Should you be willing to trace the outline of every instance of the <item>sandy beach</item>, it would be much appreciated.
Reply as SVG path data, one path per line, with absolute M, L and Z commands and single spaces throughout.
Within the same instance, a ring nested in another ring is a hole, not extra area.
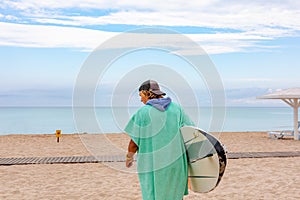
M 22 165 L 0 166 L 0 199 L 104 199 L 113 200 L 120 199 L 133 200 L 142 199 L 137 174 L 125 169 L 122 162 L 115 163 L 92 163 L 70 164 L 40 164 Z M 185 200 L 208 199 L 300 199 L 299 187 L 300 183 L 300 157 L 286 157 L 284 158 L 263 158 L 229 159 L 225 174 L 220 184 L 214 191 L 203 194 L 197 194 L 191 191 L 189 195 L 184 197 Z M 58 144 L 54 135 L 40 135 L 10 135 L 0 136 L 0 158 L 21 157 L 52 157 L 102 155 L 119 155 L 125 152 L 129 138 L 124 134 L 91 135 L 63 134 Z M 229 133 L 215 134 L 227 148 L 228 152 L 269 152 L 300 151 L 300 143 L 291 139 L 277 140 L 269 139 L 265 132 L 243 132 L 241 133 Z

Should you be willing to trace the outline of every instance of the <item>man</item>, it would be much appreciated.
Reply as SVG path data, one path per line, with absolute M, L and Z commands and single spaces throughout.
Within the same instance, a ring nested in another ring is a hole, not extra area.
M 187 160 L 183 140 L 180 132 L 180 128 L 185 125 L 193 125 L 193 123 L 178 104 L 172 102 L 169 97 L 163 98 L 166 94 L 160 90 L 158 83 L 153 80 L 147 80 L 139 88 L 139 93 L 141 100 L 145 105 L 141 108 L 132 116 L 124 131 L 129 134 L 131 138 L 128 147 L 128 152 L 126 156 L 126 166 L 131 167 L 133 163 L 133 156 L 138 151 L 137 163 L 137 167 L 143 199 L 146 200 L 181 200 L 184 195 L 188 193 L 187 184 L 188 177 Z

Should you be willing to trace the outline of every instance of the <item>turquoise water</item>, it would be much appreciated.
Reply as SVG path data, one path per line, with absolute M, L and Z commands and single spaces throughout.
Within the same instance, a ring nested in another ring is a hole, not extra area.
M 73 118 L 73 111 L 71 107 L 0 107 L 0 135 L 11 134 L 43 134 L 54 133 L 56 129 L 61 129 L 63 133 L 93 132 L 108 133 L 116 133 L 121 132 L 126 123 L 128 117 L 134 113 L 137 108 L 123 109 L 125 108 L 115 108 L 113 109 L 105 107 L 97 108 L 94 110 L 99 126 L 99 131 L 90 128 L 94 125 L 90 124 L 89 125 L 91 116 L 86 116 L 83 126 L 78 130 Z M 231 108 L 226 108 L 226 114 L 223 129 L 222 131 L 262 131 L 288 129 L 292 128 L 293 118 L 293 109 L 289 107 L 233 107 Z M 211 119 L 211 108 L 199 108 L 198 121 L 198 126 L 205 130 L 208 130 Z M 188 109 L 196 110 L 192 108 L 186 109 L 187 113 L 192 112 Z M 121 117 L 122 113 L 124 113 L 127 118 Z

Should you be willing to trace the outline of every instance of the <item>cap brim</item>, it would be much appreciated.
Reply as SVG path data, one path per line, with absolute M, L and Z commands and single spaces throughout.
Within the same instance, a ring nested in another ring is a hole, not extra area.
M 157 95 L 165 95 L 167 94 L 159 90 L 155 90 L 155 91 L 152 90 L 153 93 Z

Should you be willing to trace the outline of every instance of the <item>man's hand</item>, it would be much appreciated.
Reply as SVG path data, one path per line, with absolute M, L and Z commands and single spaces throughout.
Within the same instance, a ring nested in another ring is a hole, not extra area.
M 132 166 L 133 165 L 134 157 L 133 157 L 135 153 L 131 152 L 128 152 L 126 156 L 126 167 L 128 168 Z

